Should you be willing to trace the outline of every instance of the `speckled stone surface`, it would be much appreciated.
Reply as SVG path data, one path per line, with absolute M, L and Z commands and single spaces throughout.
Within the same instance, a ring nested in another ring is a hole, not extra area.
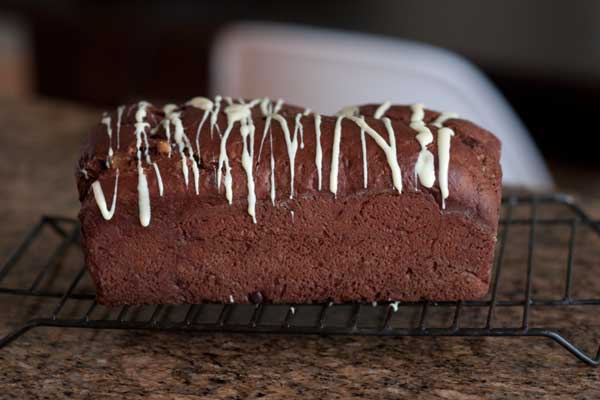
M 587 366 L 547 339 L 504 339 L 321 337 L 226 335 L 116 331 L 101 331 L 37 328 L 0 350 L 0 399 L 100 398 L 105 399 L 204 399 L 278 398 L 329 399 L 379 398 L 468 399 L 556 398 L 565 399 L 600 399 L 600 369 Z M 0 221 L 0 259 L 4 259 L 41 214 L 76 215 L 78 207 L 72 172 L 81 138 L 98 113 L 71 105 L 40 101 L 21 104 L 0 102 Z M 592 215 L 600 216 L 600 187 L 578 186 L 575 173 L 564 172 L 558 175 L 566 188 L 585 189 L 587 193 L 578 199 Z M 0 335 L 4 335 L 22 310 L 13 297 L 0 296 Z M 600 329 L 599 318 L 581 324 L 581 334 L 592 335 L 597 347 Z M 600 279 L 591 283 L 598 288 Z M 541 260 L 551 255 L 539 254 Z

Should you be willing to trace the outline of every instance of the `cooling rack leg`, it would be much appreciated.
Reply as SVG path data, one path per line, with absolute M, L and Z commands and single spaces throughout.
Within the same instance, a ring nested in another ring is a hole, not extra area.
M 0 338 L 0 349 L 1 349 L 27 332 L 33 328 L 40 326 L 39 321 L 32 320 L 19 327 L 15 329 L 4 337 Z
M 573 344 L 558 333 L 553 331 L 545 331 L 541 335 L 552 339 L 575 356 L 580 360 L 592 366 L 596 367 L 600 365 L 600 346 L 595 358 L 589 355 Z

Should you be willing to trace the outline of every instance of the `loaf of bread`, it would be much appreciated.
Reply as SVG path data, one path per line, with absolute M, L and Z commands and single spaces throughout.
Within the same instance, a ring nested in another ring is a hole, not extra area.
M 246 100 L 217 97 L 213 99 L 197 97 L 182 105 L 155 106 L 143 101 L 104 114 L 83 149 L 76 173 L 81 205 L 80 217 L 86 263 L 96 285 L 98 301 L 106 305 L 223 302 L 252 302 L 296 303 L 365 301 L 462 300 L 480 298 L 488 291 L 496 236 L 501 195 L 500 143 L 492 134 L 454 114 L 425 110 L 421 104 L 402 106 L 383 104 L 344 108 L 334 117 L 267 99 Z

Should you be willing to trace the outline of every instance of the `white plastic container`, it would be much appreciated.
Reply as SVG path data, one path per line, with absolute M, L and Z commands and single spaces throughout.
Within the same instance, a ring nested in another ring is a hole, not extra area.
M 211 92 L 238 97 L 262 97 L 281 98 L 290 103 L 306 106 L 323 113 L 334 113 L 345 105 L 389 101 L 400 104 L 424 103 L 428 108 L 443 111 L 453 111 L 495 133 L 503 143 L 502 162 L 505 184 L 537 190 L 550 190 L 554 183 L 529 133 L 509 104 L 491 82 L 472 64 L 454 53 L 427 45 L 404 40 L 388 39 L 375 36 L 269 23 L 240 23 L 228 27 L 217 36 L 211 59 Z

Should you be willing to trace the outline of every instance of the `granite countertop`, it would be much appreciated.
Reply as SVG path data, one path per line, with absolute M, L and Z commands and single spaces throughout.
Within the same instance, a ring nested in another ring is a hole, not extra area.
M 52 399 L 57 398 L 231 399 L 246 398 L 374 398 L 475 399 L 546 398 L 589 399 L 600 398 L 600 369 L 587 366 L 549 340 L 541 338 L 392 338 L 287 336 L 175 333 L 140 331 L 97 331 L 73 329 L 37 328 L 0 350 L 0 398 Z M 99 112 L 70 104 L 38 100 L 24 103 L 0 101 L 0 259 L 4 260 L 21 239 L 28 228 L 43 214 L 75 216 L 79 206 L 74 185 L 73 170 L 78 148 L 87 129 L 99 116 Z M 562 169 L 557 175 L 564 189 L 585 194 L 577 199 L 597 219 L 600 215 L 600 188 L 591 187 L 582 172 Z M 18 312 L 17 298 L 0 294 L 0 336 L 4 335 Z M 600 319 L 595 319 L 590 327 L 581 325 L 582 331 L 600 333 Z

